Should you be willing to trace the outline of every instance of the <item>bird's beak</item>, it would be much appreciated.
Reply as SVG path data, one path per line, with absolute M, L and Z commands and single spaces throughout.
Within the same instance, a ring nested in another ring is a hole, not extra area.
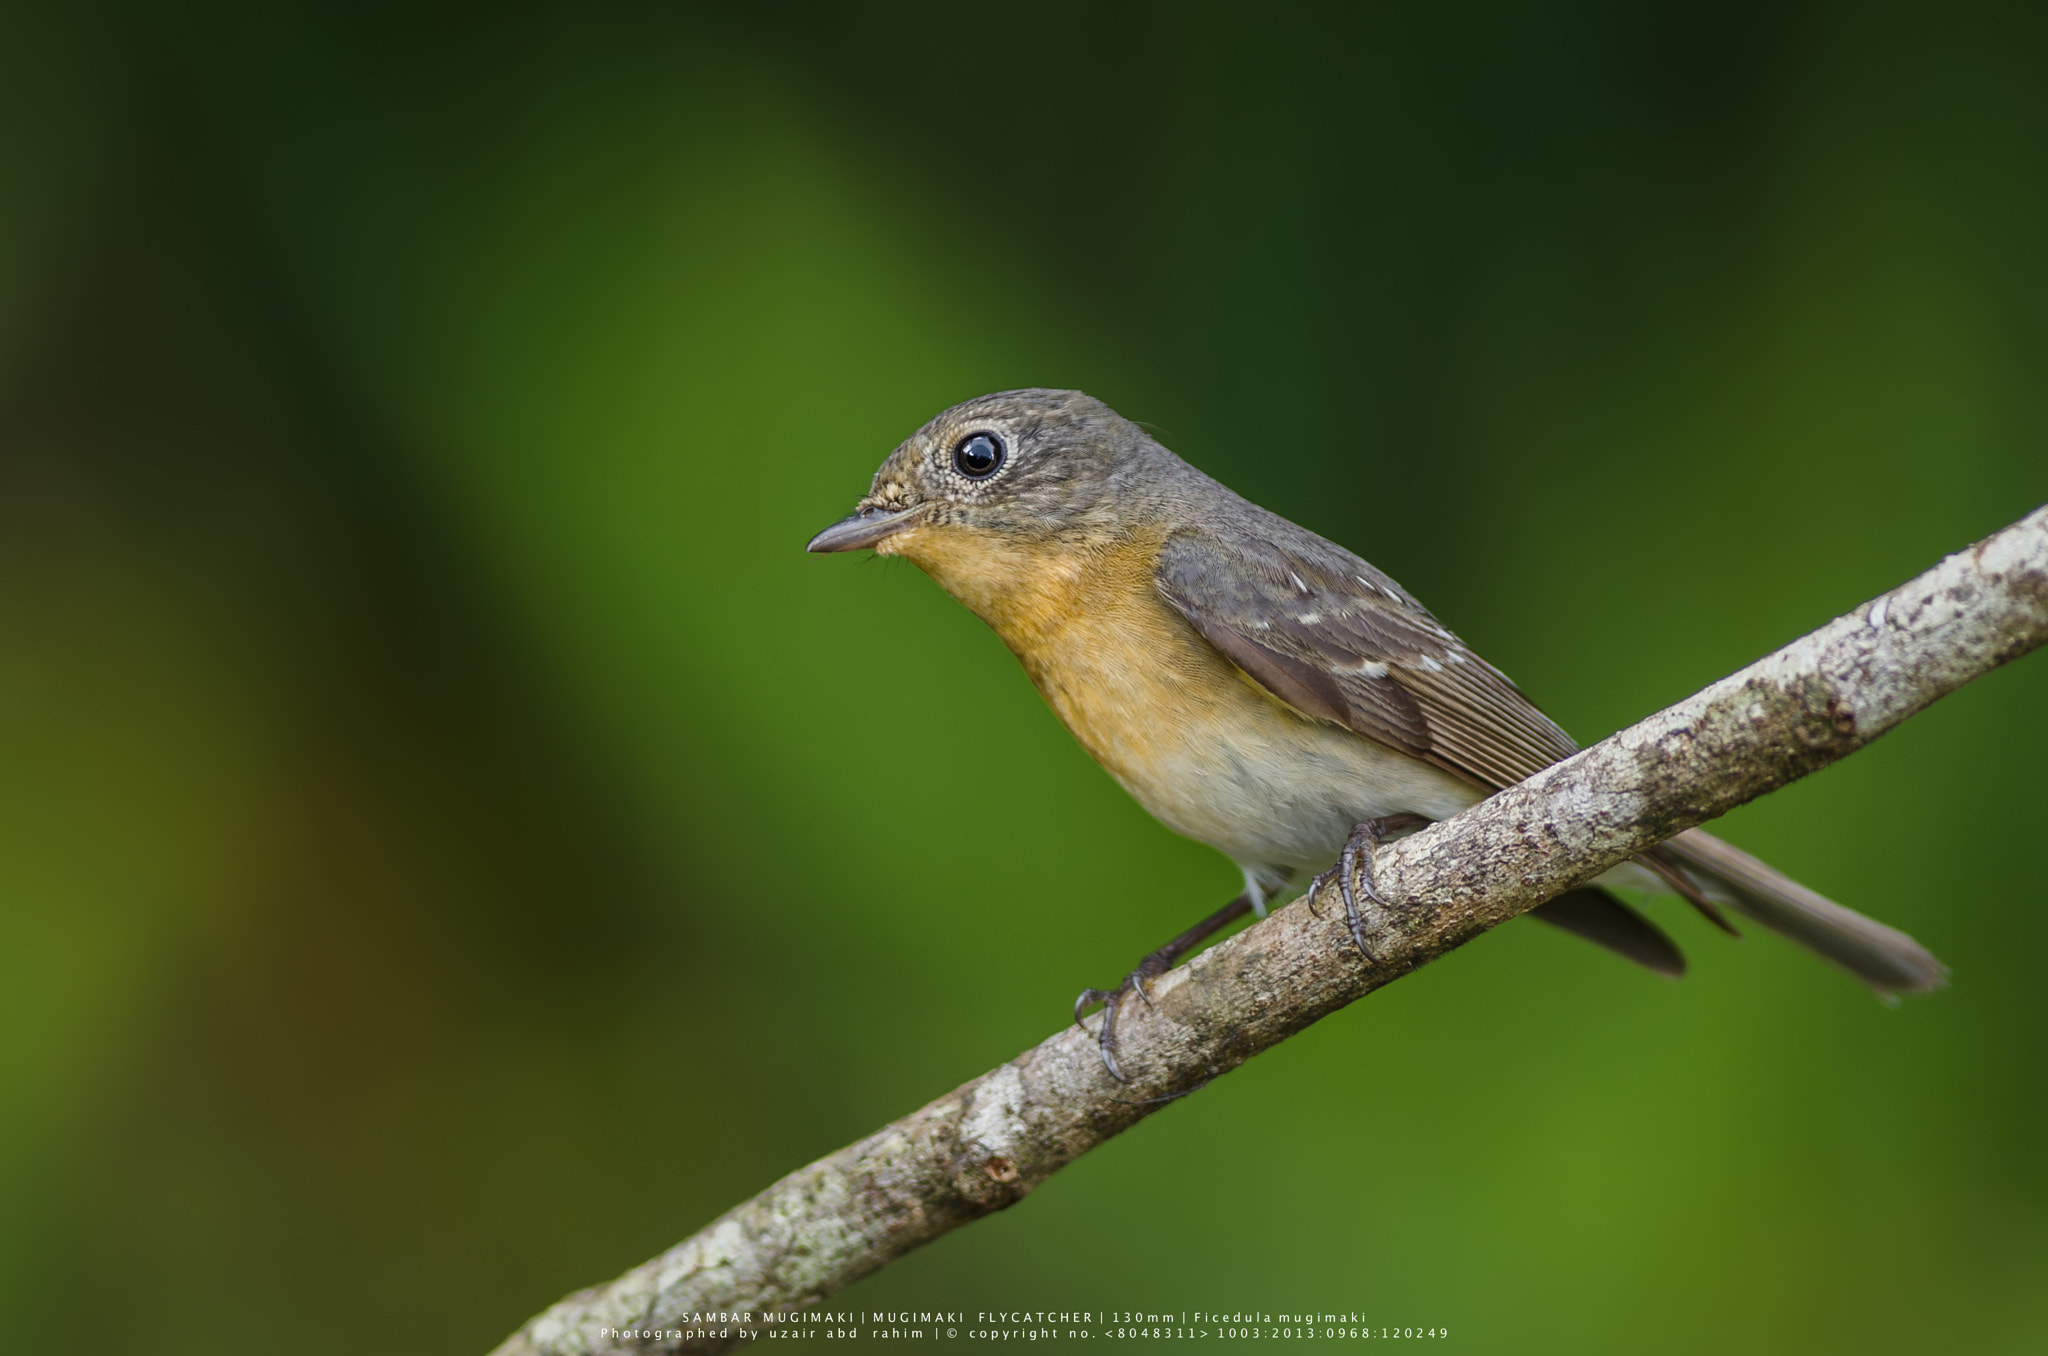
M 814 553 L 842 552 L 870 547 L 887 537 L 916 525 L 923 515 L 923 505 L 893 512 L 872 508 L 863 510 L 832 525 L 817 534 L 807 545 L 807 551 Z

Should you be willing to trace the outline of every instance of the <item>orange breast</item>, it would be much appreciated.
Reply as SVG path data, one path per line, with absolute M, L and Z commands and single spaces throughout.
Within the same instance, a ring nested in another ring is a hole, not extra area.
M 997 631 L 1058 715 L 1092 756 L 1144 801 L 1155 800 L 1161 780 L 1174 777 L 1200 727 L 1218 719 L 1221 706 L 1271 701 L 1255 690 L 1160 597 L 1152 581 L 1163 534 L 1071 546 L 1019 548 L 987 533 L 927 526 L 881 543 L 916 563 Z
M 1058 548 L 1021 548 L 993 534 L 924 526 L 886 540 L 877 548 L 912 559 L 1001 634 L 1057 714 L 1088 751 L 1148 810 L 1174 831 L 1216 847 L 1246 866 L 1315 870 L 1334 859 L 1355 822 L 1403 811 L 1445 818 L 1480 798 L 1477 789 L 1440 770 L 1337 726 L 1305 717 L 1267 693 L 1210 646 L 1157 592 L 1153 581 L 1160 540 L 1132 537 Z

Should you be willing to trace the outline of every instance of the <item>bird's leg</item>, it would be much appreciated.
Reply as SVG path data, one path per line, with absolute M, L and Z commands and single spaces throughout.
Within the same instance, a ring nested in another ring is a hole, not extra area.
M 1370 961 L 1375 958 L 1367 942 L 1355 891 L 1361 887 L 1366 898 L 1383 909 L 1389 905 L 1378 893 L 1373 880 L 1373 853 L 1387 834 L 1424 827 L 1431 822 L 1424 816 L 1403 813 L 1364 821 L 1355 826 L 1334 866 L 1314 878 L 1308 892 L 1312 903 L 1334 879 L 1344 906 L 1347 928 L 1360 954 Z M 1362 859 L 1364 867 L 1362 875 L 1358 869 Z
M 1114 1058 L 1114 1040 L 1119 1008 L 1126 997 L 1134 992 L 1150 1007 L 1146 983 L 1166 973 L 1176 962 L 1211 936 L 1254 909 L 1249 890 L 1153 952 L 1147 954 L 1116 988 L 1106 991 L 1091 987 L 1083 990 L 1074 1004 L 1075 1022 L 1081 1026 L 1083 1009 L 1099 1001 L 1103 1006 L 1103 1019 L 1099 1034 L 1100 1057 L 1106 1070 L 1120 1082 L 1129 1082 Z

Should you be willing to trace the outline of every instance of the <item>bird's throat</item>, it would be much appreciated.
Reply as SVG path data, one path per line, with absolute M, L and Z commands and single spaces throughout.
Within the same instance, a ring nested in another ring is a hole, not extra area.
M 1124 608 L 1136 590 L 1152 596 L 1151 572 L 1158 553 L 1157 543 L 1018 542 L 998 532 L 952 524 L 925 524 L 879 543 L 878 553 L 900 555 L 926 572 L 945 590 L 989 624 L 1030 669 L 1033 655 L 1061 643 L 1061 637 L 1084 618 L 1103 618 Z

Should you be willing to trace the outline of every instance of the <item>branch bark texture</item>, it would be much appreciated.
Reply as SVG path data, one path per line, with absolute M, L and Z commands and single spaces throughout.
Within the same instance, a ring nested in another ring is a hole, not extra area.
M 1135 1083 L 1121 1086 L 1104 1073 L 1091 1035 L 1069 1028 L 872 1135 L 796 1171 L 664 1253 L 611 1282 L 570 1296 L 532 1320 L 498 1349 L 497 1356 L 578 1356 L 614 1352 L 718 1352 L 738 1345 L 777 1316 L 815 1304 L 908 1251 L 1020 1199 L 1064 1165 L 1158 1109 L 1162 1099 L 1213 1079 L 1344 1005 L 1649 847 L 1843 757 L 1973 678 L 2048 641 L 2048 507 L 1766 658 L 1459 815 L 1380 849 L 1374 880 L 1391 905 L 1367 914 L 1373 960 L 1351 946 L 1338 909 L 1318 917 L 1300 902 L 1201 954 L 1153 984 L 1154 1007 L 1130 1007 L 1119 1030 L 1120 1061 Z

